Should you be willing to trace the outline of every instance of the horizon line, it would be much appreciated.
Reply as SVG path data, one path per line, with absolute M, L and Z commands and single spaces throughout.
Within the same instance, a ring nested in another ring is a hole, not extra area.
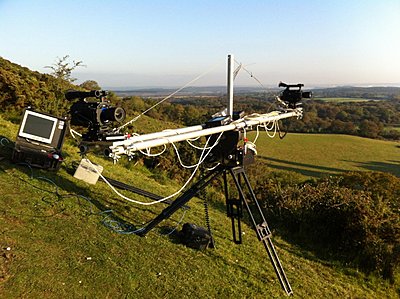
M 305 89 L 330 88 L 350 87 L 357 88 L 373 88 L 377 87 L 396 88 L 400 88 L 400 83 L 352 83 L 347 84 L 310 84 L 308 88 L 308 86 L 304 86 Z M 125 91 L 146 90 L 153 89 L 168 90 L 180 88 L 181 87 L 177 85 L 165 86 L 161 85 L 125 86 L 109 86 L 105 85 L 103 89 L 107 89 L 115 91 Z M 251 85 L 237 85 L 233 88 L 247 88 L 257 90 L 272 89 L 279 89 L 279 87 L 274 85 L 268 85 L 264 87 Z M 203 85 L 199 86 L 189 86 L 184 89 L 199 88 L 222 88 L 227 89 L 226 85 Z

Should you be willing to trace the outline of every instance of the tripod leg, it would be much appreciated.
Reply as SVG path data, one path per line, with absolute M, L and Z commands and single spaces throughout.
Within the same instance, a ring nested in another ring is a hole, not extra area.
M 267 252 L 273 267 L 282 287 L 288 296 L 293 294 L 291 286 L 288 280 L 276 251 L 271 239 L 271 232 L 265 219 L 265 217 L 257 200 L 253 190 L 246 174 L 243 167 L 229 170 L 234 180 L 235 184 L 248 212 L 254 228 L 257 234 L 258 239 L 263 242 L 265 248 Z M 246 186 L 248 190 L 250 195 L 250 199 L 246 200 L 242 187 L 238 178 L 241 175 L 243 178 Z M 253 202 L 257 208 L 257 212 L 261 222 L 257 223 L 249 204 L 249 200 Z
M 231 218 L 231 222 L 232 230 L 233 240 L 235 244 L 242 244 L 242 240 L 241 219 L 243 215 L 242 200 L 241 198 L 237 199 L 230 198 L 229 191 L 227 176 L 227 174 L 225 170 L 224 173 L 224 186 L 226 202 L 227 212 L 227 216 Z
M 223 171 L 224 168 L 218 167 L 213 170 L 209 172 L 206 176 L 201 179 L 190 188 L 186 191 L 174 201 L 166 208 L 155 218 L 150 222 L 142 229 L 137 232 L 137 235 L 144 236 L 158 224 L 162 221 L 168 218 L 180 208 L 184 205 L 192 198 L 201 190 L 205 188 L 211 181 Z

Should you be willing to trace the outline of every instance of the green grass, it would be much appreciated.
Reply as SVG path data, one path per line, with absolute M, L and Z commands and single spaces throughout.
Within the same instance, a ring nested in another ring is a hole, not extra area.
M 106 217 L 101 211 L 113 209 L 112 217 L 139 227 L 159 213 L 165 207 L 158 205 L 147 207 L 138 206 L 122 200 L 113 194 L 104 183 L 89 185 L 73 178 L 64 166 L 57 174 L 33 169 L 33 178 L 28 167 L 12 164 L 8 161 L 9 150 L 1 147 L 0 154 L 5 157 L 0 163 L 0 187 L 1 191 L 0 220 L 0 298 L 232 298 L 285 298 L 264 249 L 249 226 L 243 224 L 244 244 L 236 245 L 232 242 L 230 220 L 226 217 L 223 204 L 216 200 L 212 202 L 210 209 L 211 223 L 216 241 L 216 248 L 202 252 L 185 247 L 169 236 L 160 234 L 176 227 L 182 215 L 180 210 L 170 219 L 165 221 L 146 237 L 118 234 L 105 227 L 101 222 Z M 400 291 L 397 286 L 389 285 L 386 281 L 343 267 L 332 261 L 323 261 L 275 235 L 273 240 L 297 298 L 397 298 Z M 292 135 L 280 142 L 264 138 L 266 148 L 259 146 L 260 156 L 315 165 L 310 156 L 315 149 L 315 142 L 320 146 L 326 146 L 328 139 L 321 143 L 315 135 L 308 140 L 300 135 Z M 126 169 L 126 160 L 116 165 L 99 158 L 92 159 L 105 167 L 104 174 L 156 193 L 168 195 L 180 187 L 170 180 L 165 186 L 152 179 L 150 172 L 140 165 L 130 165 Z M 204 213 L 201 199 L 193 199 L 190 203 L 191 208 L 185 215 L 184 221 L 204 225 Z M 18 127 L 0 118 L 0 135 L 13 139 Z M 65 145 L 66 164 L 80 160 L 72 141 L 68 140 Z M 59 187 L 58 193 L 65 197 L 55 196 L 56 187 L 52 184 L 37 177 L 44 176 L 53 180 Z M 90 197 L 91 204 L 85 200 L 65 196 L 72 193 Z M 361 148 L 370 141 L 357 139 L 360 143 L 356 148 Z M 291 138 L 299 138 L 302 142 L 295 146 Z M 146 200 L 136 195 L 124 193 L 138 200 Z M 318 167 L 331 167 L 329 163 Z M 343 151 L 348 151 L 342 141 Z M 293 169 L 300 166 L 289 164 Z
M 338 174 L 348 171 L 384 171 L 400 176 L 400 143 L 396 142 L 377 140 L 345 135 L 309 134 L 288 134 L 282 141 L 278 138 L 271 139 L 267 137 L 265 133 L 261 132 L 260 136 L 257 141 L 258 159 L 266 162 L 272 169 L 292 171 L 298 173 L 304 177 L 319 177 L 327 175 Z M 250 133 L 249 138 L 251 141 L 255 133 Z
M 393 130 L 400 131 L 400 126 L 398 125 L 396 126 L 388 126 L 384 128 L 384 129 L 388 131 Z

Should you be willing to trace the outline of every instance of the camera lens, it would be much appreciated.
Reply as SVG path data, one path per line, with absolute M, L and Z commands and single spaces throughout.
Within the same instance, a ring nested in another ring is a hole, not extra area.
M 312 96 L 312 92 L 302 92 L 302 97 L 305 98 L 311 98 Z
M 114 121 L 121 122 L 125 119 L 126 113 L 124 109 L 120 107 L 114 107 L 112 108 L 103 108 L 101 114 L 100 118 L 103 123 L 108 122 L 112 122 Z
M 117 107 L 112 109 L 116 109 L 114 111 L 114 117 L 115 121 L 120 122 L 124 121 L 125 117 L 126 117 L 126 113 L 124 109 L 120 107 Z

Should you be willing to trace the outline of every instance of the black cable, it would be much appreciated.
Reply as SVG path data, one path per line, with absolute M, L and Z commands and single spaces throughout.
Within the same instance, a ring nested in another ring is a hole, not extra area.
M 210 219 L 209 214 L 208 203 L 206 197 L 203 197 L 203 202 L 205 214 L 205 221 L 207 228 L 209 235 L 210 233 L 211 241 L 209 247 L 211 248 L 215 248 L 214 238 L 213 238 L 211 230 Z
M 286 129 L 284 133 L 282 135 L 281 129 L 280 131 L 280 127 L 278 124 L 278 133 L 279 137 L 281 140 L 287 135 L 289 128 L 289 126 L 286 126 Z

